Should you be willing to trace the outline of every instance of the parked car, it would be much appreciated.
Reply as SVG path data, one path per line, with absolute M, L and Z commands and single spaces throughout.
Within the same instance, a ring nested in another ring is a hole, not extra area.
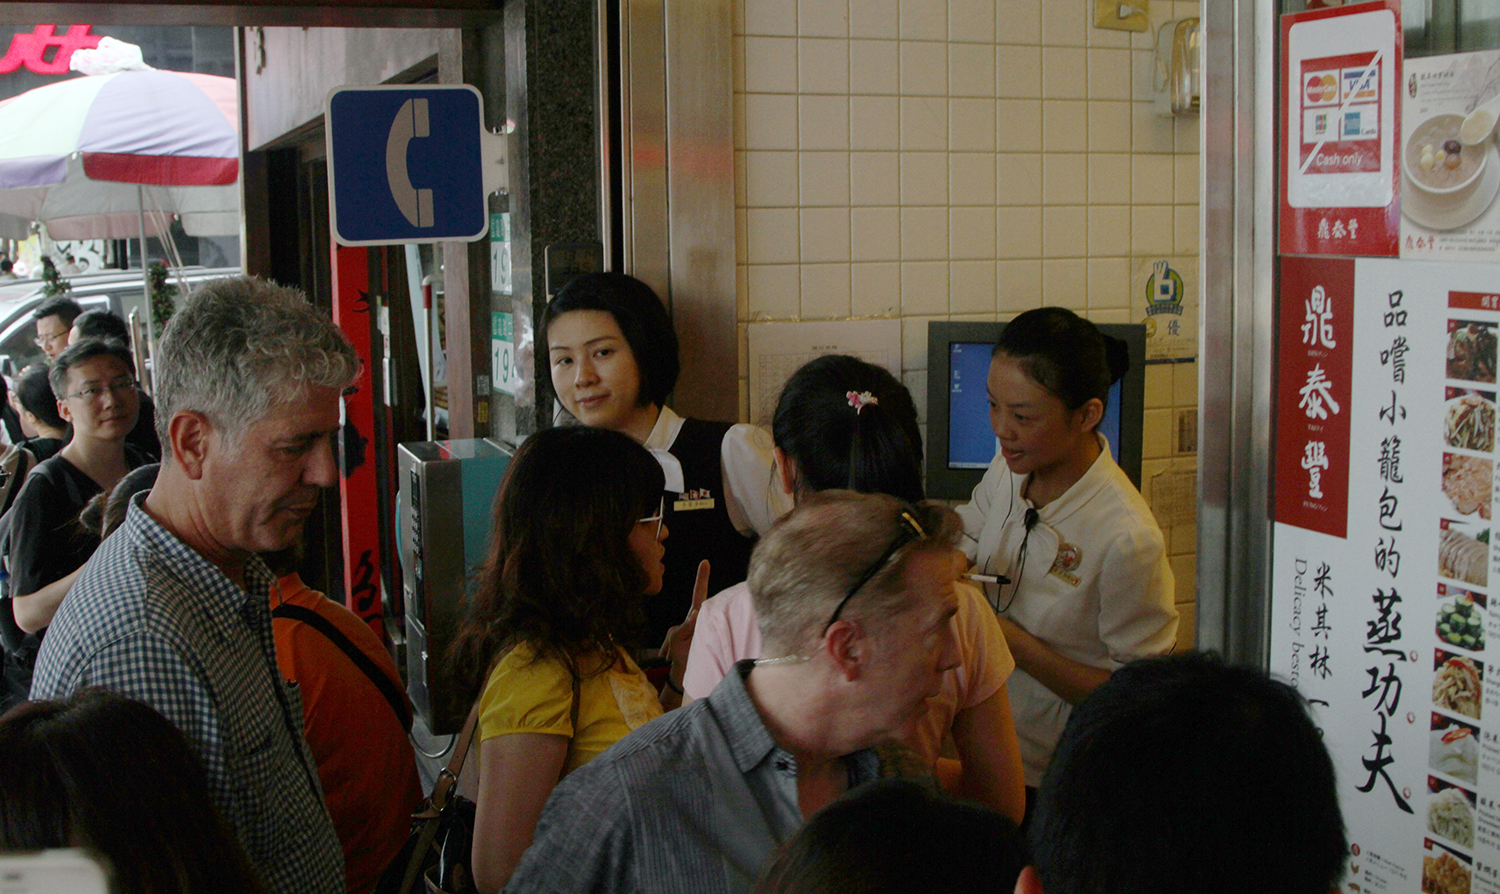
M 0 286 L 0 373 L 10 376 L 32 363 L 47 359 L 35 342 L 36 330 L 32 312 L 45 301 L 41 279 L 15 281 Z M 141 270 L 108 270 L 97 273 L 65 277 L 71 288 L 66 294 L 87 310 L 106 308 L 126 319 L 133 310 L 142 316 L 142 333 L 146 331 L 144 316 L 144 285 Z M 174 271 L 170 281 L 181 289 L 184 283 L 188 289 L 205 280 L 241 274 L 239 267 L 215 268 L 185 267 Z

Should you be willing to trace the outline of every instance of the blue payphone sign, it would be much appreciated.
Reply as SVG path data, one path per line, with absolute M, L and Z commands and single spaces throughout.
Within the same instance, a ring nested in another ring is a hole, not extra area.
M 447 86 L 418 86 L 339 87 L 329 93 L 326 110 L 328 170 L 334 237 L 342 245 L 361 245 L 482 240 L 489 224 L 487 193 L 505 189 L 506 158 L 504 137 L 484 131 L 480 91 L 469 85 Z

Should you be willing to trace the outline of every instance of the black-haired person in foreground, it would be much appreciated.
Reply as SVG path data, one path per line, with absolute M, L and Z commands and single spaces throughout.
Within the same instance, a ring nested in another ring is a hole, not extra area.
M 1023 841 L 1014 823 L 994 810 L 943 796 L 929 786 L 900 778 L 877 781 L 847 794 L 818 813 L 790 840 L 757 886 L 757 894 L 924 894 L 991 894 L 1009 889 L 1026 862 Z
M 1256 669 L 1227 666 L 1215 655 L 1194 654 L 1139 661 L 1120 669 L 1073 712 L 1044 781 L 1030 831 L 1034 865 L 1021 873 L 1016 894 L 1327 894 L 1339 884 L 1347 852 L 1333 765 L 1298 691 Z
M 990 418 L 1000 449 L 967 505 L 958 508 L 965 525 L 964 551 L 980 572 L 1006 579 L 986 587 L 1017 665 L 1008 686 L 1028 789 L 1037 787 L 1071 709 L 1118 667 L 1134 659 L 1168 653 L 1175 644 L 1178 617 L 1174 602 L 1174 578 L 1167 561 L 1164 539 L 1145 501 L 1111 456 L 1108 442 L 1098 431 L 1111 385 L 1129 366 L 1125 346 L 1069 310 L 1047 307 L 1025 312 L 1007 324 L 994 351 L 987 379 Z

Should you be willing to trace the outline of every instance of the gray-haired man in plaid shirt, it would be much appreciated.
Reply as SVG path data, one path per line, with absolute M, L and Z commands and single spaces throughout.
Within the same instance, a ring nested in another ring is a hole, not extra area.
M 168 326 L 157 354 L 157 428 L 166 457 L 153 491 L 133 499 L 124 524 L 96 552 L 61 605 L 39 655 L 31 696 L 35 699 L 60 698 L 81 687 L 100 686 L 150 703 L 187 733 L 207 767 L 212 795 L 274 894 L 339 894 L 345 890 L 343 854 L 324 805 L 315 765 L 303 737 L 300 697 L 278 672 L 268 610 L 275 578 L 256 554 L 281 549 L 296 542 L 323 489 L 339 479 L 331 444 L 340 424 L 340 394 L 358 373 L 359 361 L 345 336 L 298 293 L 257 279 L 233 278 L 209 282 L 192 295 Z

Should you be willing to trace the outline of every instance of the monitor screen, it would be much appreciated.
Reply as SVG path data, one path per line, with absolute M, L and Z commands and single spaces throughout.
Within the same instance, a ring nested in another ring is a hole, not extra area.
M 927 490 L 929 497 L 944 499 L 967 499 L 997 454 L 997 442 L 990 424 L 986 384 L 992 350 L 1006 324 L 938 321 L 929 323 Z M 1138 324 L 1102 324 L 1099 329 L 1110 336 L 1124 340 L 1129 348 L 1130 370 L 1110 388 L 1105 415 L 1097 430 L 1108 439 L 1114 460 L 1139 488 L 1144 397 L 1145 327 Z

